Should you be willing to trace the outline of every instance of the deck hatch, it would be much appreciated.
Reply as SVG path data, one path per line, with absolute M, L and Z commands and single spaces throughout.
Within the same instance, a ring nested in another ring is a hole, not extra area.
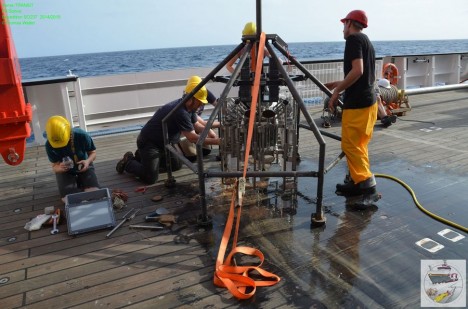
M 416 245 L 432 253 L 434 253 L 444 248 L 444 246 L 433 240 L 429 238 L 425 238 L 416 242 Z
M 466 237 L 462 235 L 461 234 L 450 229 L 445 229 L 441 231 L 437 234 L 453 242 L 456 242 Z

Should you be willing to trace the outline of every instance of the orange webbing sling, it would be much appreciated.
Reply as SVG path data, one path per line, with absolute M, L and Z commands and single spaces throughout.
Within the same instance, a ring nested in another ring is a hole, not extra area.
M 279 282 L 280 278 L 276 275 L 262 269 L 261 266 L 264 260 L 264 256 L 262 252 L 254 248 L 246 247 L 237 247 L 237 242 L 242 206 L 242 196 L 245 191 L 245 181 L 255 118 L 256 107 L 258 99 L 261 71 L 263 63 L 265 40 L 265 33 L 261 32 L 255 71 L 256 72 L 252 92 L 252 98 L 245 156 L 243 175 L 242 179 L 236 182 L 239 203 L 238 207 L 235 232 L 233 238 L 232 250 L 224 260 L 227 247 L 232 230 L 234 221 L 234 212 L 236 196 L 236 191 L 233 191 L 228 217 L 217 257 L 214 278 L 214 284 L 220 287 L 226 287 L 237 299 L 247 299 L 251 297 L 255 294 L 257 286 L 271 286 Z M 238 266 L 233 263 L 233 256 L 238 253 L 255 256 L 260 260 L 258 266 Z M 255 271 L 262 276 L 265 280 L 255 280 L 249 277 L 250 271 Z

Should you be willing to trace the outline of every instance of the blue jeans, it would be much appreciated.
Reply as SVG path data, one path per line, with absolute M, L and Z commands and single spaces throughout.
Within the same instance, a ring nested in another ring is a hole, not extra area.
M 85 189 L 94 187 L 98 188 L 100 187 L 95 173 L 94 166 L 91 164 L 88 169 L 84 172 L 75 174 L 69 173 L 57 173 L 55 174 L 60 195 L 62 198 L 69 194 L 81 192 Z

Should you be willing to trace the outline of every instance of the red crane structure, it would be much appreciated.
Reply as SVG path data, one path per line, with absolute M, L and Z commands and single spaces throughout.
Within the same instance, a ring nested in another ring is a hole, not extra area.
M 4 0 L 0 0 L 0 13 L 1 17 L 0 34 L 0 151 L 3 158 L 6 163 L 12 165 L 18 165 L 23 161 L 26 147 L 26 139 L 31 135 L 31 128 L 29 124 L 32 119 L 32 112 L 31 105 L 25 101 L 21 80 L 21 73 L 19 63 L 9 25 L 7 12 Z

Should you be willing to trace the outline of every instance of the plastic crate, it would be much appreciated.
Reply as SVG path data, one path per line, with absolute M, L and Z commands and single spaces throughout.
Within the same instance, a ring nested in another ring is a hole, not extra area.
M 93 191 L 70 194 L 65 197 L 65 210 L 67 218 L 68 234 L 71 235 L 75 235 L 91 231 L 113 227 L 115 226 L 115 220 L 110 193 L 108 189 L 106 188 Z

